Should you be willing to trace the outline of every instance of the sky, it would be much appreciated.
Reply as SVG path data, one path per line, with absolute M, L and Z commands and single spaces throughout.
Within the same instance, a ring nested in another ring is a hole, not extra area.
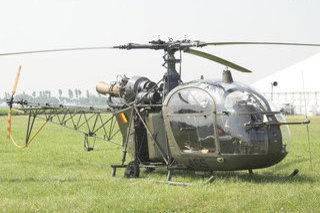
M 238 41 L 296 42 L 311 43 L 320 43 L 320 30 L 319 26 L 320 14 L 320 0 L 270 0 L 266 1 L 248 0 L 199 0 L 195 1 L 185 0 L 163 0 L 159 1 L 141 0 L 102 1 L 94 0 L 43 0 L 39 1 L 23 0 L 1 0 L 0 5 L 0 53 L 47 49 L 95 46 L 111 46 L 132 42 L 144 44 L 159 37 L 165 41 L 169 38 L 199 40 L 207 42 Z M 116 81 L 116 76 L 125 74 L 129 77 L 136 75 L 145 76 L 156 82 L 166 73 L 163 67 L 162 51 L 146 50 L 120 50 L 114 49 L 71 52 L 38 54 L 0 57 L 0 98 L 7 92 L 11 91 L 18 67 L 22 65 L 17 93 L 27 91 L 30 95 L 32 91 L 49 90 L 55 92 L 63 88 L 65 96 L 67 88 L 77 88 L 95 93 L 95 85 L 100 81 Z M 201 50 L 229 60 L 254 71 L 251 75 L 232 71 L 235 80 L 250 84 L 262 78 L 287 67 L 320 52 L 320 47 L 256 46 L 232 46 L 206 47 Z M 182 80 L 187 81 L 200 78 L 201 74 L 206 78 L 221 78 L 221 71 L 226 67 L 195 56 L 184 54 L 182 58 Z

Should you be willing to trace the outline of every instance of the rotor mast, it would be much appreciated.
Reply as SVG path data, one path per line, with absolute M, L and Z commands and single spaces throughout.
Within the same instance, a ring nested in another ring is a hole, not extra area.
M 181 59 L 176 59 L 174 55 L 177 50 L 167 50 L 164 58 L 167 70 L 163 77 L 164 83 L 164 95 L 166 95 L 173 89 L 177 86 L 179 85 L 181 75 L 177 72 L 176 67 L 176 63 L 181 63 Z
M 165 96 L 173 89 L 177 86 L 179 85 L 180 79 L 180 74 L 177 72 L 176 67 L 176 63 L 181 63 L 181 59 L 176 59 L 175 57 L 175 53 L 180 50 L 181 52 L 181 43 L 185 41 L 178 41 L 174 42 L 170 38 L 168 42 L 158 39 L 159 40 L 154 40 L 149 42 L 149 44 L 140 44 L 130 43 L 126 45 L 115 46 L 112 48 L 125 49 L 129 50 L 134 49 L 151 49 L 158 50 L 163 49 L 165 53 L 163 57 L 164 61 L 165 61 L 163 65 L 167 70 L 163 77 L 164 84 L 164 88 L 163 93 Z

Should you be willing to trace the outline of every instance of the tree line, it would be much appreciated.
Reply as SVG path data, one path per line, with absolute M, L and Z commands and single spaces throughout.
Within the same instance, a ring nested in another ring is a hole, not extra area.
M 14 97 L 15 100 L 25 100 L 31 103 L 39 103 L 43 104 L 47 103 L 58 104 L 85 105 L 90 106 L 94 105 L 98 105 L 101 106 L 106 105 L 106 97 L 99 94 L 97 95 L 91 93 L 87 89 L 84 94 L 80 89 L 68 89 L 67 93 L 63 93 L 63 89 L 59 89 L 58 92 L 59 96 L 57 97 L 53 96 L 51 91 L 47 90 L 41 91 L 34 91 L 30 94 L 25 93 L 27 92 L 23 92 L 20 94 L 16 94 Z M 11 97 L 11 93 L 5 93 L 4 97 L 0 99 L 0 104 L 4 103 Z

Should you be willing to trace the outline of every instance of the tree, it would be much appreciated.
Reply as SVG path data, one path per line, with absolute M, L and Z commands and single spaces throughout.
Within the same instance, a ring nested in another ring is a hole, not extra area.
M 51 98 L 51 91 L 47 90 L 44 91 L 44 96 L 47 98 Z
M 74 89 L 75 95 L 77 99 L 78 97 L 78 89 Z
M 75 89 L 75 92 L 76 98 L 80 98 L 81 94 L 82 93 L 80 89 Z
M 89 100 L 90 95 L 88 90 L 86 90 L 86 95 Z
M 68 91 L 69 98 L 72 99 L 73 97 L 73 92 L 70 88 Z

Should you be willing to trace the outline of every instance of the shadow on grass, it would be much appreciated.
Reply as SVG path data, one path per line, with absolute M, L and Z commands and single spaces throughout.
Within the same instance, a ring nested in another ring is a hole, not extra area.
M 233 179 L 235 178 L 244 182 L 257 183 L 288 183 L 292 182 L 305 183 L 313 183 L 314 179 L 311 177 L 301 174 L 299 174 L 293 177 L 289 177 L 289 173 L 288 175 L 284 175 L 274 174 L 270 172 L 265 172 L 261 174 L 255 174 L 251 175 L 243 173 L 237 173 L 231 174 L 229 172 L 225 174 L 217 174 L 218 179 L 219 178 L 226 179 Z
M 218 179 L 226 180 L 232 182 L 237 181 L 255 183 L 288 183 L 292 182 L 305 183 L 312 183 L 315 181 L 312 177 L 301 174 L 297 174 L 297 175 L 293 177 L 289 177 L 289 174 L 285 175 L 275 174 L 271 172 L 255 173 L 257 174 L 250 175 L 247 173 L 239 171 L 232 172 L 228 171 L 224 171 L 214 172 L 212 174 L 208 173 L 204 175 L 198 175 L 193 171 L 185 171 L 177 170 L 173 172 L 172 177 L 172 181 L 177 181 L 181 180 L 181 178 L 185 179 L 186 177 L 191 183 L 194 181 L 198 181 L 199 179 L 203 179 L 205 181 L 211 177 L 209 176 L 214 176 Z M 166 180 L 167 174 L 167 170 L 163 169 L 158 169 L 150 174 L 144 175 L 143 174 L 142 178 L 152 178 L 152 174 L 153 175 L 163 176 L 163 180 Z
M 11 178 L 13 179 L 7 178 L 0 178 L 0 182 L 3 183 L 7 182 L 8 183 L 32 183 L 32 182 L 37 183 L 44 182 L 42 183 L 55 182 L 61 183 L 68 182 L 75 182 L 98 181 L 102 179 L 86 179 L 68 178 L 52 178 L 38 179 L 31 177 L 27 178 Z
M 309 159 L 307 158 L 297 158 L 295 159 L 284 163 L 280 163 L 275 166 L 274 165 L 271 169 L 273 170 L 271 171 L 276 171 L 284 169 L 294 164 L 296 165 L 299 164 L 309 161 Z

